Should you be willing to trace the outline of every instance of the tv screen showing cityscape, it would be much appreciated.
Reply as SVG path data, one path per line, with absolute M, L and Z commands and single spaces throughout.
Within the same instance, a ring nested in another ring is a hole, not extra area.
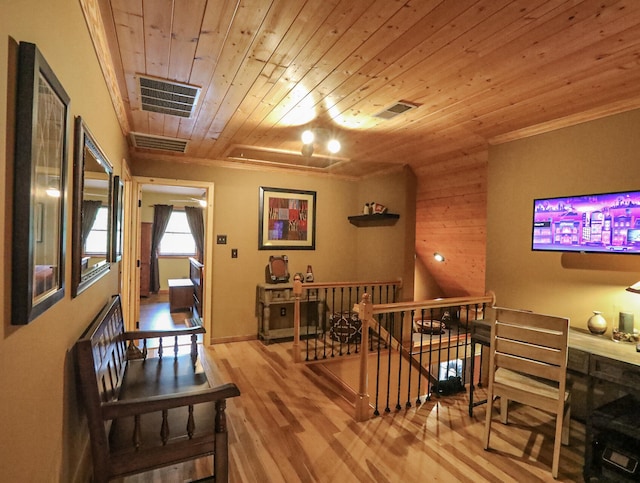
M 532 250 L 619 253 L 640 253 L 640 191 L 622 192 L 539 199 L 533 201 L 533 225 Z

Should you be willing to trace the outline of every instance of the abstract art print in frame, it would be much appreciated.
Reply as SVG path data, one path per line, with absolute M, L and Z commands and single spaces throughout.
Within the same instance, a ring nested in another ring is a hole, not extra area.
M 12 267 L 12 308 L 11 323 L 15 325 L 26 325 L 64 297 L 65 288 L 66 176 L 70 98 L 35 44 L 22 41 L 19 45 L 18 59 L 13 214 Z
M 278 188 L 260 187 L 259 194 L 259 232 L 258 249 L 263 250 L 275 249 L 282 250 L 315 250 L 316 192 Z

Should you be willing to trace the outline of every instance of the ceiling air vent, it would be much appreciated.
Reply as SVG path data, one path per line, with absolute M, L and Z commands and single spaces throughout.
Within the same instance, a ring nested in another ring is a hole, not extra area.
M 406 102 L 400 101 L 382 111 L 381 111 L 374 115 L 374 117 L 385 119 L 391 119 L 399 115 L 404 113 L 409 110 L 414 109 L 418 107 L 418 105 Z
M 144 149 L 149 149 L 185 153 L 188 141 L 180 139 L 130 132 L 131 138 L 134 147 Z
M 165 114 L 188 118 L 192 116 L 200 91 L 199 87 L 179 83 L 171 81 L 138 75 L 139 86 L 141 105 L 141 109 L 145 111 Z

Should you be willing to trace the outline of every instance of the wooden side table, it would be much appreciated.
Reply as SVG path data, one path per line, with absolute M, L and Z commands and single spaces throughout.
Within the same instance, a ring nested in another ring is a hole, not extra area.
M 189 279 L 168 279 L 170 312 L 175 312 L 183 310 L 191 311 L 194 301 L 193 295 L 194 293 L 194 287 L 192 281 Z

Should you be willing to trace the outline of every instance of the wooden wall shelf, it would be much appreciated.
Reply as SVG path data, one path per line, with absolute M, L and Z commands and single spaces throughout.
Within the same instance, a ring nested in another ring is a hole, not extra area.
M 387 213 L 380 214 L 361 215 L 351 216 L 348 217 L 349 222 L 358 227 L 371 226 L 390 226 L 396 223 L 400 216 L 399 214 Z

